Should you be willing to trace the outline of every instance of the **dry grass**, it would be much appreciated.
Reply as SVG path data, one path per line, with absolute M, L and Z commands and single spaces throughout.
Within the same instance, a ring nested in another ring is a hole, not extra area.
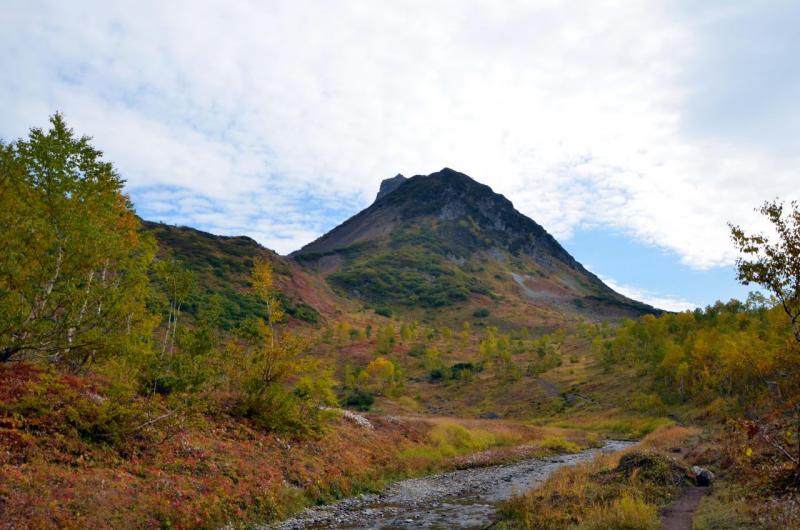
M 587 513 L 584 522 L 579 526 L 579 530 L 656 530 L 659 526 L 659 519 L 656 506 L 648 503 L 630 493 L 625 492 L 621 497 L 613 500 L 611 504 L 601 504 L 593 506 Z
M 656 451 L 667 452 L 677 452 L 686 448 L 687 443 L 691 438 L 695 438 L 700 435 L 701 429 L 694 427 L 688 427 L 673 425 L 669 425 L 657 429 L 646 436 L 641 442 L 642 447 Z
M 598 456 L 591 461 L 559 469 L 539 487 L 506 503 L 501 511 L 502 521 L 499 528 L 608 530 L 617 529 L 654 529 L 658 527 L 657 508 L 669 502 L 681 489 L 675 482 L 682 480 L 682 474 L 669 459 L 649 450 L 642 452 L 641 448 L 635 447 L 619 453 Z M 690 434 L 667 430 L 651 437 L 649 444 L 655 446 Z
M 604 411 L 599 411 L 590 415 L 578 416 L 556 421 L 552 424 L 558 427 L 592 431 L 620 438 L 639 439 L 659 429 L 674 424 L 673 420 L 665 417 L 653 416 L 635 416 L 619 410 L 613 409 Z

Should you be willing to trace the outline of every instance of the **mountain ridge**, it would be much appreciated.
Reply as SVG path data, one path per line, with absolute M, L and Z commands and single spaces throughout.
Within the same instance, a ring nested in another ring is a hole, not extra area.
M 423 305 L 435 307 L 466 301 L 474 295 L 491 296 L 507 289 L 493 289 L 490 284 L 498 284 L 479 270 L 489 261 L 507 263 L 494 274 L 513 278 L 519 297 L 538 305 L 551 305 L 571 300 L 574 305 L 604 303 L 635 315 L 660 311 L 617 293 L 579 263 L 540 225 L 514 208 L 510 200 L 466 175 L 448 167 L 432 174 L 384 180 L 375 202 L 314 241 L 289 256 L 315 269 L 347 295 L 372 303 L 411 305 L 422 297 Z M 443 293 L 432 284 L 449 281 L 453 285 Z M 409 301 L 405 304 L 394 292 L 409 294 Z M 391 275 L 403 277 L 398 282 Z M 430 287 L 426 293 L 423 283 Z

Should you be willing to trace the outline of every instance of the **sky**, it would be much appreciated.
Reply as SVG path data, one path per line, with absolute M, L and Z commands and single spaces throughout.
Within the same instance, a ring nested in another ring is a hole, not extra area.
M 621 292 L 666 309 L 680 310 L 747 295 L 736 282 L 728 221 L 756 230 L 764 225 L 754 211 L 765 199 L 800 199 L 800 1 L 472 1 L 335 1 L 117 2 L 4 0 L 0 43 L 0 139 L 15 140 L 59 110 L 77 133 L 89 135 L 122 175 L 140 216 L 229 235 L 246 234 L 283 254 L 299 248 L 371 203 L 381 180 L 399 173 L 409 176 L 451 167 L 491 186 L 554 235 L 580 261 Z

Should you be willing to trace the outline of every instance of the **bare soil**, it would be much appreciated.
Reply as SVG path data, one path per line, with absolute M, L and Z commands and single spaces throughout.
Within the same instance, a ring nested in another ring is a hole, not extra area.
M 692 530 L 692 522 L 694 514 L 703 496 L 707 494 L 710 488 L 705 487 L 693 487 L 687 489 L 680 498 L 662 512 L 662 530 Z

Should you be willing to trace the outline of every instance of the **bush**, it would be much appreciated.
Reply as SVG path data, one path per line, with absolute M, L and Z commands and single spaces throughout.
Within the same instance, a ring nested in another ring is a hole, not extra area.
M 490 313 L 488 309 L 484 308 L 478 308 L 480 309 L 476 309 L 473 313 L 474 318 L 484 318 L 488 317 Z
M 471 378 L 473 373 L 481 370 L 472 363 L 468 362 L 466 363 L 457 363 L 451 366 L 450 370 L 450 374 L 451 378 L 456 380 L 463 379 L 467 379 Z
M 360 411 L 369 411 L 375 400 L 373 394 L 360 389 L 356 389 L 344 398 L 343 403 L 345 407 L 353 408 Z
M 634 396 L 632 402 L 632 408 L 638 412 L 660 415 L 665 413 L 666 407 L 661 398 L 656 394 L 645 394 L 641 393 Z
M 433 381 L 438 381 L 443 379 L 444 377 L 444 370 L 441 368 L 436 368 L 432 370 L 431 370 L 429 374 L 430 379 Z
M 392 312 L 390 308 L 386 307 L 379 307 L 375 309 L 375 313 L 378 315 L 383 316 L 387 318 L 391 318 L 392 316 Z

